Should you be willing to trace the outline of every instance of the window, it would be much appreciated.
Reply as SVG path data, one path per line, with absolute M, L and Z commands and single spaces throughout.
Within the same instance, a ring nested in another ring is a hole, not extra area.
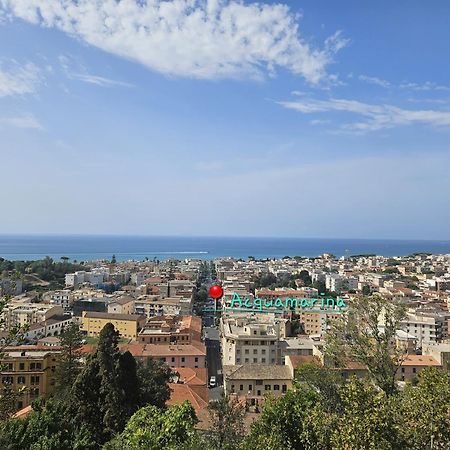
M 195 362 L 198 362 L 198 357 L 195 357 Z
M 263 380 L 256 380 L 255 384 L 258 386 L 259 385 L 263 385 Z
M 35 370 L 36 366 L 36 363 L 30 363 L 30 370 Z
M 23 376 L 19 376 L 17 380 L 17 383 L 20 384 L 25 384 L 25 377 Z
M 233 385 L 235 384 L 231 385 L 231 393 L 234 393 L 235 385 Z
M 257 362 L 257 358 L 253 358 L 253 363 L 256 364 Z
M 12 384 L 13 382 L 13 377 L 11 376 L 3 376 L 2 379 L 2 383 L 5 384 Z
M 282 385 L 282 391 L 283 393 L 287 392 L 287 385 Z
M 264 363 L 262 364 L 266 363 L 266 358 L 262 358 L 261 361 L 261 363 Z
M 275 384 L 273 388 L 274 390 L 279 391 L 280 390 L 280 386 L 276 384 Z
M 32 389 L 30 391 L 30 395 L 33 396 L 38 396 L 39 394 L 39 389 L 37 388 Z
M 265 389 L 266 391 L 270 391 L 271 389 L 271 385 L 265 385 Z
M 185 361 L 185 357 L 181 357 L 181 362 L 184 363 Z
M 245 349 L 245 354 L 248 355 L 249 354 L 249 350 L 247 349 Z
M 175 361 L 175 357 L 172 357 L 171 360 L 172 363 L 176 362 Z
M 401 369 L 402 374 L 403 373 L 405 372 L 405 368 L 403 366 Z
M 41 369 L 42 368 L 42 364 L 39 362 L 40 363 L 36 363 L 36 369 Z
M 40 378 L 39 376 L 31 376 L 31 385 L 39 384 Z
M 258 350 L 256 349 L 255 350 L 254 348 L 253 353 L 255 356 L 258 352 Z
M 243 386 L 241 383 L 239 390 L 242 391 L 243 391 Z
M 253 387 L 251 383 L 249 386 L 249 391 L 252 391 Z
M 264 349 L 262 349 L 261 352 L 264 356 L 266 354 L 266 350 Z
M 416 366 L 415 368 L 414 366 L 412 370 L 414 374 L 417 372 Z
M 19 366 L 19 370 L 25 370 L 25 363 L 20 363 Z

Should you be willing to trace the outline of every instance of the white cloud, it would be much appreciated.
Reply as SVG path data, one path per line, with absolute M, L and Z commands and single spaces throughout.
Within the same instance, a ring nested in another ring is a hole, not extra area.
M 125 58 L 137 61 L 153 70 L 169 75 L 208 79 L 249 77 L 258 78 L 274 74 L 277 67 L 285 68 L 296 74 L 304 77 L 308 82 L 315 83 L 327 78 L 326 68 L 332 61 L 334 54 L 347 44 L 339 32 L 327 39 L 321 49 L 315 48 L 299 34 L 298 16 L 291 12 L 288 6 L 281 4 L 244 3 L 237 0 L 174 0 L 170 1 L 154 0 L 143 1 L 133 0 L 0 0 L 0 4 L 10 17 L 17 17 L 41 26 L 57 28 L 103 50 Z
M 372 84 L 386 88 L 390 87 L 390 82 L 386 80 L 377 77 L 373 77 L 364 75 L 360 75 L 358 78 L 359 80 L 367 83 Z
M 24 115 L 26 116 L 8 117 L 0 117 L 0 126 L 3 125 L 15 127 L 19 128 L 28 129 L 43 130 L 43 127 L 35 117 L 31 115 Z
M 0 63 L 0 97 L 29 94 L 34 93 L 41 80 L 40 72 L 37 66 L 31 63 L 28 63 L 22 66 L 15 61 L 9 62 L 7 68 L 4 61 Z
M 422 124 L 438 126 L 450 126 L 450 111 L 432 110 L 415 110 L 403 109 L 395 106 L 383 104 L 379 105 L 370 104 L 348 99 L 338 99 L 320 100 L 304 98 L 293 101 L 283 101 L 278 103 L 284 107 L 290 109 L 306 114 L 332 112 L 348 113 L 358 115 L 364 117 L 364 121 L 344 123 L 341 128 L 345 130 L 350 130 L 362 132 L 367 131 L 373 131 L 403 125 Z
M 421 84 L 412 82 L 406 82 L 402 83 L 399 87 L 403 89 L 408 89 L 416 91 L 450 91 L 450 87 L 449 86 L 439 85 L 433 82 L 428 81 L 426 82 Z
M 60 55 L 58 59 L 63 70 L 65 74 L 69 79 L 76 80 L 103 87 L 112 87 L 116 86 L 125 87 L 133 87 L 133 85 L 129 83 L 121 81 L 108 78 L 101 76 L 90 74 L 85 66 L 81 62 L 76 60 L 75 58 L 64 55 Z
M 133 85 L 128 83 L 99 76 L 90 74 L 74 73 L 70 75 L 74 79 L 99 86 L 104 87 L 111 87 L 115 86 L 128 87 L 132 87 Z

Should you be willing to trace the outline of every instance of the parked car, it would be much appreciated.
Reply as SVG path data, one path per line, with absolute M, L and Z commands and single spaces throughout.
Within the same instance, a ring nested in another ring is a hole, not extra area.
M 211 376 L 210 378 L 209 385 L 210 388 L 216 387 L 216 378 L 215 376 Z

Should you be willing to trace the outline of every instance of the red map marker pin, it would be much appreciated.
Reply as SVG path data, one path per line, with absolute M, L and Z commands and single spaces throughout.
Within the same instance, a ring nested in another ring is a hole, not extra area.
M 211 297 L 216 300 L 221 298 L 223 295 L 223 290 L 221 286 L 219 285 L 214 285 L 210 287 L 209 292 L 210 297 Z

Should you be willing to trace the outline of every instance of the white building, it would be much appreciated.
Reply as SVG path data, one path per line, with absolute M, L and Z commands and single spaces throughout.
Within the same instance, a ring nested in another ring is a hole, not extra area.
M 436 342 L 440 341 L 448 336 L 448 321 L 450 318 L 450 313 L 445 314 L 439 311 L 434 312 L 432 311 L 408 311 L 406 317 L 402 322 L 402 329 L 417 339 L 418 346 L 421 347 L 423 343 Z
M 275 318 L 273 314 L 253 314 L 249 315 L 237 315 L 230 317 L 221 319 L 221 330 L 223 361 L 223 365 L 258 364 L 269 365 L 278 364 L 282 364 L 282 355 L 283 346 L 280 341 L 286 336 L 286 319 Z

